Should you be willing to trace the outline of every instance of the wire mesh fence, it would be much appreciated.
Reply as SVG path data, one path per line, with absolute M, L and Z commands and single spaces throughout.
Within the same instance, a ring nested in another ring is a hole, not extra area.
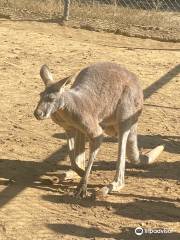
M 153 38 L 162 40 L 179 39 L 180 25 L 180 0 L 99 0 L 75 1 L 71 0 L 70 9 L 70 18 L 75 21 L 79 22 L 82 28 L 92 30 L 113 32 L 130 36 L 152 37 Z
M 180 4 L 179 0 L 98 0 L 96 1 L 92 0 L 93 3 L 96 2 L 108 4 L 113 4 L 117 7 L 118 6 L 126 7 L 134 9 L 140 9 L 153 10 L 151 9 L 160 10 L 177 11 L 179 8 L 180 10 Z
M 130 36 L 146 37 L 151 38 L 168 41 L 180 41 L 180 0 L 15 0 L 0 0 L 0 8 L 4 7 L 12 9 L 17 12 L 16 17 L 24 16 L 22 17 L 40 18 L 59 19 L 64 16 L 64 19 L 69 20 L 68 24 L 75 27 L 78 27 L 90 30 L 113 32 L 117 34 L 122 34 Z
M 79 2 L 77 3 L 81 4 L 90 4 L 94 5 L 99 4 L 103 4 L 114 5 L 115 8 L 119 6 L 134 9 L 154 10 L 169 11 L 179 11 L 180 9 L 180 1 L 178 0 L 83 0 L 75 1 L 71 0 L 71 3 Z M 65 2 L 70 2 L 70 0 L 65 0 Z

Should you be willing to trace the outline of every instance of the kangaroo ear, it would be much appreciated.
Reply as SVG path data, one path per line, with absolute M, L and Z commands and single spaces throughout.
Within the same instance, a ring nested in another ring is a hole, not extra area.
M 66 78 L 65 78 L 59 81 L 58 83 L 58 87 L 62 89 L 64 89 L 66 85 L 71 83 L 73 81 L 73 77 L 71 76 Z
M 47 65 L 43 65 L 40 70 L 40 75 L 46 87 L 47 87 L 54 83 L 53 77 Z

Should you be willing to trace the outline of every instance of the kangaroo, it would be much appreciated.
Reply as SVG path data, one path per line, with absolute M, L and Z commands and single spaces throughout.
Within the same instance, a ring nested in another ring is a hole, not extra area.
M 113 182 L 99 190 L 98 194 L 106 194 L 114 191 L 118 191 L 124 186 L 125 164 L 126 153 L 128 159 L 135 164 L 149 164 L 155 161 L 155 160 L 163 150 L 163 146 L 158 146 L 146 155 L 140 156 L 137 138 L 137 130 L 138 120 L 143 108 L 143 92 L 136 76 L 124 67 L 118 64 L 109 62 L 99 62 L 83 69 L 76 75 L 72 85 L 69 89 L 64 90 L 65 85 L 70 82 L 70 78 L 65 78 L 55 83 L 49 68 L 45 65 L 41 66 L 40 75 L 45 85 L 45 91 L 40 94 L 40 100 L 34 113 L 35 117 L 39 120 L 42 120 L 51 117 L 54 121 L 65 129 L 68 137 L 69 152 L 72 168 L 76 172 L 82 177 L 77 187 L 75 194 L 76 197 L 86 197 L 87 193 L 87 187 L 88 179 L 92 166 L 103 140 L 104 133 L 118 137 L 118 156 L 116 168 L 116 173 Z M 88 137 L 90 150 L 87 165 L 85 168 L 85 138 Z

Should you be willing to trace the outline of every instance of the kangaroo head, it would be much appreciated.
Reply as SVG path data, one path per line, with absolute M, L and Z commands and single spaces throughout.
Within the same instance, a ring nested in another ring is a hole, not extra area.
M 45 90 L 41 93 L 40 94 L 40 99 L 38 104 L 34 112 L 35 117 L 39 120 L 42 120 L 51 117 L 51 115 L 64 105 L 63 98 L 61 97 L 63 92 L 64 92 L 64 86 L 71 80 L 68 78 L 66 78 L 58 82 L 54 82 L 52 75 L 49 69 L 46 65 L 44 65 L 41 67 L 40 74 L 41 78 L 43 81 L 45 85 Z

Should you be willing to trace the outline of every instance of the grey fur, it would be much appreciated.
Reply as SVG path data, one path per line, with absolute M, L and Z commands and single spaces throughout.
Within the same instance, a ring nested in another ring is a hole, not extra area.
M 86 196 L 87 183 L 93 162 L 103 140 L 103 132 L 118 137 L 119 146 L 116 173 L 113 182 L 104 190 L 108 192 L 120 190 L 124 184 L 126 146 L 127 144 L 127 155 L 129 159 L 136 164 L 140 164 L 139 152 L 137 144 L 137 123 L 143 107 L 143 92 L 135 75 L 122 66 L 118 64 L 108 62 L 104 62 L 94 64 L 84 69 L 77 75 L 70 89 L 64 91 L 62 86 L 71 78 L 67 78 L 55 83 L 52 80 L 52 76 L 49 69 L 46 65 L 42 66 L 40 73 L 46 87 L 45 91 L 42 93 L 40 101 L 35 111 L 35 115 L 37 119 L 43 119 L 50 117 L 58 124 L 66 130 L 67 134 L 72 168 L 82 177 L 76 192 L 76 196 Z M 88 137 L 89 141 L 90 153 L 88 162 L 84 173 L 85 155 L 85 137 Z

